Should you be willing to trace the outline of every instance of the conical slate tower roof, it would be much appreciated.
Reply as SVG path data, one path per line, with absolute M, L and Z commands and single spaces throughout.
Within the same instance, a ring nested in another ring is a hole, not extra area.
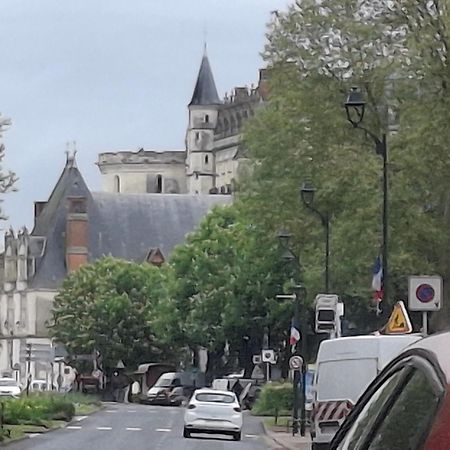
M 220 104 L 221 102 L 218 95 L 214 79 L 210 65 L 209 60 L 205 52 L 203 56 L 197 80 L 192 99 L 188 106 L 195 105 L 211 105 Z

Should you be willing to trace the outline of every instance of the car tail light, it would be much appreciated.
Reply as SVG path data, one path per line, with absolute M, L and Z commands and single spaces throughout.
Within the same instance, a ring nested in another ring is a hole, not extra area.
M 197 407 L 193 404 L 189 404 L 191 405 L 188 405 L 188 409 L 194 409 Z
M 239 412 L 241 412 L 241 408 L 239 407 L 234 407 L 234 409 L 233 407 L 234 411 Z

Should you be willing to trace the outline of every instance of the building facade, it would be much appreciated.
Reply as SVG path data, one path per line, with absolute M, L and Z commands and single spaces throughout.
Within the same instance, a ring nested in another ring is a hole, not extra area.
M 208 57 L 205 52 L 202 59 L 192 98 L 188 106 L 188 121 L 185 142 L 185 149 L 161 152 L 150 150 L 107 152 L 100 154 L 97 163 L 102 176 L 102 187 L 105 192 L 124 193 L 157 193 L 200 194 L 231 194 L 235 183 L 239 177 L 240 166 L 246 164 L 245 151 L 242 147 L 242 128 L 245 123 L 266 100 L 268 92 L 266 69 L 261 69 L 257 87 L 236 87 L 231 95 L 220 99 L 217 90 Z

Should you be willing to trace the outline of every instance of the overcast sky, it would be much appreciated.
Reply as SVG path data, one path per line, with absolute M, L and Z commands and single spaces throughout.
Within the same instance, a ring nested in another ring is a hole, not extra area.
M 3 166 L 16 172 L 20 179 L 18 184 L 19 192 L 7 195 L 3 206 L 10 219 L 0 227 L 27 225 L 32 228 L 33 201 L 47 199 L 64 166 L 67 141 L 77 141 L 78 165 L 91 189 L 100 190 L 100 175 L 95 164 L 99 152 L 129 149 L 182 149 L 187 119 L 186 105 L 190 100 L 201 59 L 206 28 L 209 57 L 220 96 L 235 86 L 255 83 L 262 63 L 260 53 L 264 47 L 266 26 L 272 10 L 285 8 L 289 0 L 79 0 L 72 1 L 50 0 L 2 0 L 0 16 L 1 59 L 0 70 L 0 112 L 13 120 L 13 126 L 3 135 L 7 153 Z

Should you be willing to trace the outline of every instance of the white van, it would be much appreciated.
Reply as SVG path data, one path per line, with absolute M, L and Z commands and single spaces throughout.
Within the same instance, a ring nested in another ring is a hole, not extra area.
M 320 346 L 317 357 L 313 391 L 314 389 L 313 412 L 311 422 L 312 450 L 320 450 L 327 449 L 335 433 L 360 396 L 383 368 L 398 355 L 409 345 L 422 338 L 421 334 L 411 335 L 370 335 L 346 337 L 323 341 Z

